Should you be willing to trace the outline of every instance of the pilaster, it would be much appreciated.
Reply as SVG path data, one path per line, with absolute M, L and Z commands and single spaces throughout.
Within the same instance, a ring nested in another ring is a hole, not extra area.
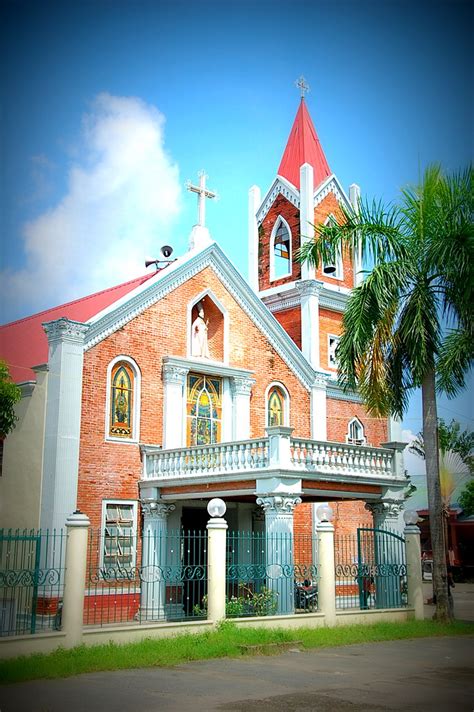
M 327 441 L 327 380 L 323 377 L 318 377 L 312 386 L 311 391 L 311 399 L 310 403 L 311 415 L 311 436 L 312 440 Z
M 313 168 L 309 163 L 304 163 L 300 169 L 300 226 L 301 246 L 309 240 L 313 239 L 314 231 L 314 173 Z M 314 279 L 315 273 L 315 268 L 305 261 L 301 266 L 302 280 Z
M 302 353 L 314 369 L 318 370 L 320 366 L 319 322 L 319 299 L 320 293 L 323 287 L 323 282 L 312 279 L 307 279 L 296 283 L 296 288 L 300 296 L 301 306 L 301 319 Z
M 163 363 L 163 370 L 164 395 L 163 404 L 163 449 L 169 449 L 178 448 L 183 445 L 184 429 L 183 416 L 184 418 L 184 390 L 189 369 L 183 366 L 167 363 Z
M 63 318 L 43 324 L 48 340 L 49 348 L 45 427 L 45 438 L 43 468 L 43 483 L 41 499 L 41 528 L 61 528 L 69 513 L 76 508 L 78 475 L 80 429 L 82 405 L 83 349 L 84 339 L 89 325 Z
M 242 377 L 231 377 L 231 388 L 233 397 L 234 415 L 234 426 L 233 431 L 235 440 L 245 440 L 250 438 L 250 400 L 252 388 L 255 383 L 254 379 Z

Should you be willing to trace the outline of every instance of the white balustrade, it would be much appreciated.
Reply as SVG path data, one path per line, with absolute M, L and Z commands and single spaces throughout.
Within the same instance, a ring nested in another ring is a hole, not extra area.
M 164 480 L 253 472 L 270 468 L 268 438 L 258 439 L 168 450 L 160 450 L 151 446 L 144 446 L 145 479 Z M 394 453 L 391 449 L 291 438 L 290 445 L 290 469 L 297 472 L 311 474 L 392 478 L 395 477 L 394 464 Z

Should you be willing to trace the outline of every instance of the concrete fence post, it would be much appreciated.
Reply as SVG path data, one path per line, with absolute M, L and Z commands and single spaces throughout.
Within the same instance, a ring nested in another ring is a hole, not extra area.
M 334 527 L 330 522 L 324 521 L 318 524 L 316 528 L 318 539 L 319 565 L 319 584 L 318 607 L 321 612 L 325 615 L 325 625 L 332 626 L 336 624 L 336 601 L 335 578 L 334 537 Z
M 420 534 L 420 529 L 415 525 L 407 525 L 404 530 L 404 534 L 406 542 L 407 586 L 408 606 L 415 609 L 415 619 L 424 620 L 424 608 L 422 582 L 421 553 Z
M 66 521 L 67 533 L 67 538 L 65 562 L 65 580 L 63 601 L 62 628 L 66 635 L 65 640 L 65 648 L 72 648 L 82 643 L 85 587 L 88 535 L 90 524 L 89 518 L 78 510 L 70 515 Z
M 212 517 L 207 524 L 208 536 L 208 620 L 217 622 L 225 618 L 226 598 L 226 534 L 228 527 L 227 522 L 222 517 Z

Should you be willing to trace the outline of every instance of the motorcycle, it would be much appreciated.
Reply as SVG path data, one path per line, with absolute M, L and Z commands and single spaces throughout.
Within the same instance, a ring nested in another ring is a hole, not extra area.
M 318 606 L 318 585 L 307 579 L 306 578 L 303 582 L 295 581 L 294 590 L 295 608 L 308 612 L 317 610 Z

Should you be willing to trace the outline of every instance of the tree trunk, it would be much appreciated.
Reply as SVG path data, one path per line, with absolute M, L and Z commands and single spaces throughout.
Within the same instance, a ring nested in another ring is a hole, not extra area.
M 429 514 L 432 550 L 433 554 L 433 591 L 436 598 L 436 608 L 433 619 L 445 622 L 453 619 L 448 604 L 448 588 L 446 550 L 444 531 L 443 512 L 439 471 L 438 439 L 437 430 L 437 414 L 434 370 L 430 370 L 426 375 L 422 384 L 423 429 Z

